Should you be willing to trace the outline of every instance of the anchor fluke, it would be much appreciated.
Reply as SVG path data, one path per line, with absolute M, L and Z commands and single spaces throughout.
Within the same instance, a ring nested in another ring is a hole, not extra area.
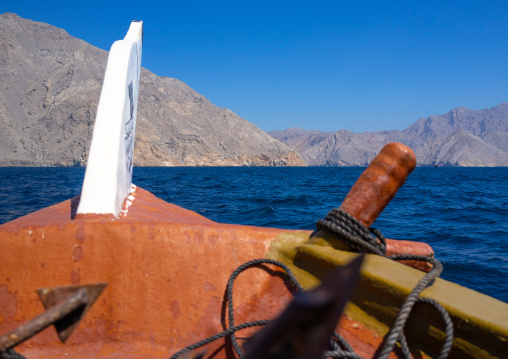
M 53 323 L 61 341 L 65 342 L 71 333 L 77 326 L 82 318 L 83 318 L 107 285 L 106 283 L 98 283 L 96 284 L 91 284 L 75 286 L 68 286 L 38 289 L 37 292 L 46 310 L 49 310 L 54 307 L 63 303 L 68 302 L 67 306 L 77 305 L 76 309 L 71 311 Z
M 11 348 L 33 336 L 52 324 L 54 324 L 61 341 L 65 342 L 71 333 L 73 331 L 107 285 L 106 283 L 92 284 L 39 289 L 37 292 L 46 310 L 46 311 L 8 333 L 0 337 L 0 352 Z

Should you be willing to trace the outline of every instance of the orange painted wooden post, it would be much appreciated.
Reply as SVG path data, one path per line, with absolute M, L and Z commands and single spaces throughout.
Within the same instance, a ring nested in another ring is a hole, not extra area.
M 416 157 L 413 151 L 407 146 L 400 143 L 389 143 L 383 147 L 379 154 L 377 155 L 355 183 L 345 198 L 340 208 L 351 215 L 359 221 L 365 226 L 369 228 L 404 183 L 408 176 L 414 169 L 416 165 Z

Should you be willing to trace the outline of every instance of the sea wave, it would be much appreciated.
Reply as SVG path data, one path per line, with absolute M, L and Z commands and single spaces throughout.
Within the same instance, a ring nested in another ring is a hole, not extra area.
M 508 168 L 417 168 L 410 176 L 403 187 L 374 224 L 389 238 L 426 242 L 434 248 L 436 257 L 445 264 L 442 277 L 508 302 Z M 308 168 L 135 168 L 132 182 L 167 201 L 197 212 L 217 222 L 295 229 L 314 229 L 316 220 L 323 218 L 333 207 L 338 207 L 362 171 L 362 168 L 324 167 Z M 84 173 L 83 168 L 0 168 L 0 224 L 79 194 Z

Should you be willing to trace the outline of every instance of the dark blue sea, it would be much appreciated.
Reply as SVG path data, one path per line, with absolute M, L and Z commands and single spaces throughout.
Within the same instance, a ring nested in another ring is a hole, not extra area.
M 482 292 L 508 303 L 508 168 L 417 168 L 409 177 L 405 184 L 374 225 L 381 230 L 386 237 L 426 242 L 432 246 L 438 259 L 444 264 L 443 278 Z M 323 167 L 301 168 L 135 168 L 133 183 L 167 201 L 195 211 L 215 221 L 229 223 L 285 228 L 314 229 L 316 220 L 324 217 L 331 208 L 338 207 L 354 182 L 362 172 L 363 168 Z M 79 193 L 84 175 L 84 168 L 0 168 L 0 224 L 39 209 L 67 199 Z

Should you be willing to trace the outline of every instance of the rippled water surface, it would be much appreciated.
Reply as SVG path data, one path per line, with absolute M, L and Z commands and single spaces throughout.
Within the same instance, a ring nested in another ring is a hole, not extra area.
M 374 225 L 384 233 L 386 237 L 427 242 L 434 248 L 437 258 L 445 264 L 442 277 L 508 302 L 508 168 L 417 168 Z M 316 220 L 325 216 L 330 209 L 338 207 L 354 182 L 362 172 L 363 168 L 319 167 L 301 168 L 135 168 L 133 182 L 163 199 L 195 211 L 213 220 L 220 222 L 284 228 L 313 229 Z M 84 168 L 0 168 L 0 224 L 79 194 L 84 173 Z

